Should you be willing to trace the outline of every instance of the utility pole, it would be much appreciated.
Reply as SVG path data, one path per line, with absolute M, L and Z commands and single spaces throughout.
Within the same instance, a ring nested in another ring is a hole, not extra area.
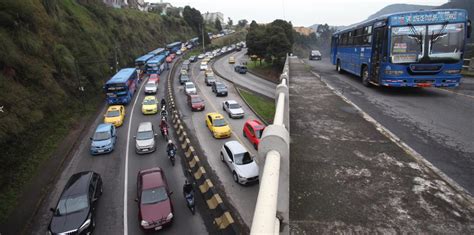
M 204 54 L 205 52 L 205 48 L 204 33 L 204 22 L 201 26 L 202 36 L 203 51 Z

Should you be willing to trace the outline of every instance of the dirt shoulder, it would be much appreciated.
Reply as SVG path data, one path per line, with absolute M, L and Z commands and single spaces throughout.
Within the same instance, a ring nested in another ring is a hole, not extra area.
M 378 131 L 376 126 L 366 120 L 358 110 L 338 96 L 317 77 L 310 73 L 299 59 L 294 58 L 290 59 L 290 101 L 291 139 L 290 152 L 291 156 L 290 169 L 290 229 L 292 234 L 351 233 L 413 233 L 472 234 L 474 230 L 474 207 L 468 196 L 454 189 L 430 168 L 403 149 L 385 135 Z

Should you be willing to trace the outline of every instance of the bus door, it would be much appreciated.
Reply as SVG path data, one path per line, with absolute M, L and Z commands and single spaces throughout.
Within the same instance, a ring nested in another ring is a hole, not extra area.
M 336 60 L 337 54 L 338 43 L 339 39 L 338 41 L 338 36 L 332 36 L 331 47 L 331 58 L 332 64 L 336 64 L 337 58 Z
M 372 50 L 370 75 L 369 80 L 378 84 L 379 84 L 380 68 L 382 60 L 384 60 L 385 52 L 385 47 L 387 39 L 387 29 L 386 25 L 381 27 L 375 28 L 373 32 L 373 39 Z

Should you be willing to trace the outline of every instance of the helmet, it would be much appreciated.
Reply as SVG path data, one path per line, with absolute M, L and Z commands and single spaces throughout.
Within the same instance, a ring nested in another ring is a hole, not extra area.
M 171 144 L 172 142 L 172 140 L 168 140 L 168 144 Z

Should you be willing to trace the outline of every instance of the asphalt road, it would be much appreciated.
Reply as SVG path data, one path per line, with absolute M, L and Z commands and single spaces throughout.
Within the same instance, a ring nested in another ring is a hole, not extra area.
M 95 234 L 142 234 L 138 219 L 138 209 L 137 204 L 134 200 L 136 196 L 136 179 L 138 171 L 158 166 L 164 169 L 170 188 L 174 193 L 171 197 L 174 207 L 174 220 L 173 225 L 158 233 L 171 234 L 207 234 L 206 223 L 201 214 L 206 218 L 206 212 L 201 212 L 198 207 L 197 213 L 193 216 L 187 207 L 182 194 L 182 187 L 185 179 L 185 175 L 180 160 L 182 153 L 178 152 L 175 166 L 173 167 L 167 157 L 165 149 L 166 144 L 160 133 L 157 138 L 157 150 L 152 154 L 139 155 L 135 154 L 135 142 L 133 138 L 140 122 L 149 121 L 153 123 L 155 130 L 159 133 L 159 114 L 145 116 L 141 112 L 141 102 L 145 96 L 142 88 L 134 97 L 133 101 L 126 107 L 126 116 L 124 125 L 118 128 L 118 141 L 114 151 L 110 154 L 95 156 L 89 154 L 90 139 L 76 140 L 82 142 L 73 157 L 62 173 L 54 189 L 43 203 L 33 222 L 30 234 L 45 234 L 52 215 L 48 208 L 54 207 L 65 184 L 71 175 L 77 172 L 91 170 L 99 173 L 102 177 L 104 190 L 98 204 Z M 157 98 L 161 99 L 164 95 L 167 71 L 161 77 Z M 97 125 L 102 122 L 103 116 L 99 115 L 95 121 L 94 125 L 89 128 L 90 137 Z M 127 199 L 124 204 L 125 172 L 127 172 Z M 124 217 L 127 221 L 128 232 L 124 232 Z M 196 198 L 198 206 L 203 203 L 198 196 Z M 126 135 L 130 125 L 130 136 Z M 127 141 L 130 145 L 127 155 Z M 174 135 L 174 131 L 170 129 L 170 134 Z M 126 168 L 127 157 L 129 162 Z M 125 218 L 123 212 L 127 213 Z
M 204 79 L 204 73 L 199 70 L 200 61 L 191 64 L 189 73 L 191 79 L 196 85 L 199 94 L 205 101 L 206 106 L 204 111 L 196 112 L 192 112 L 186 102 L 186 96 L 184 93 L 184 88 L 179 83 L 177 74 L 174 79 L 175 85 L 176 102 L 181 112 L 183 120 L 191 130 L 190 135 L 194 135 L 197 139 L 201 148 L 204 152 L 205 158 L 218 178 L 231 204 L 236 208 L 246 224 L 250 226 L 253 214 L 259 187 L 257 183 L 243 186 L 234 182 L 230 171 L 226 165 L 220 160 L 220 149 L 225 142 L 232 140 L 236 140 L 242 143 L 253 156 L 257 156 L 257 153 L 248 140 L 243 137 L 242 132 L 245 121 L 249 119 L 258 119 L 241 99 L 234 88 L 232 84 L 220 78 L 216 77 L 216 79 L 226 84 L 229 92 L 227 97 L 216 97 L 212 91 L 210 86 L 206 86 Z M 205 115 L 210 112 L 218 112 L 223 114 L 232 129 L 232 136 L 227 139 L 214 139 L 211 134 L 205 123 Z M 244 110 L 246 116 L 242 119 L 230 119 L 224 112 L 222 108 L 222 102 L 229 99 L 233 99 L 240 103 Z
M 396 135 L 403 141 L 472 194 L 474 194 L 474 146 L 474 78 L 464 78 L 459 88 L 451 89 L 425 88 L 380 88 L 376 87 L 368 88 L 363 86 L 358 77 L 347 74 L 338 74 L 335 70 L 335 66 L 329 63 L 328 58 L 321 61 L 304 61 L 312 66 L 313 70 L 321 76 L 323 80 L 339 91 L 363 110 Z
M 246 49 L 239 52 L 231 53 L 224 56 L 215 61 L 215 69 L 221 74 L 226 77 L 231 79 L 236 84 L 258 93 L 274 99 L 277 84 L 271 82 L 260 78 L 250 73 L 242 74 L 236 73 L 234 70 L 234 65 L 228 63 L 229 56 L 234 56 L 235 58 L 236 64 L 247 61 L 245 53 L 246 53 Z

